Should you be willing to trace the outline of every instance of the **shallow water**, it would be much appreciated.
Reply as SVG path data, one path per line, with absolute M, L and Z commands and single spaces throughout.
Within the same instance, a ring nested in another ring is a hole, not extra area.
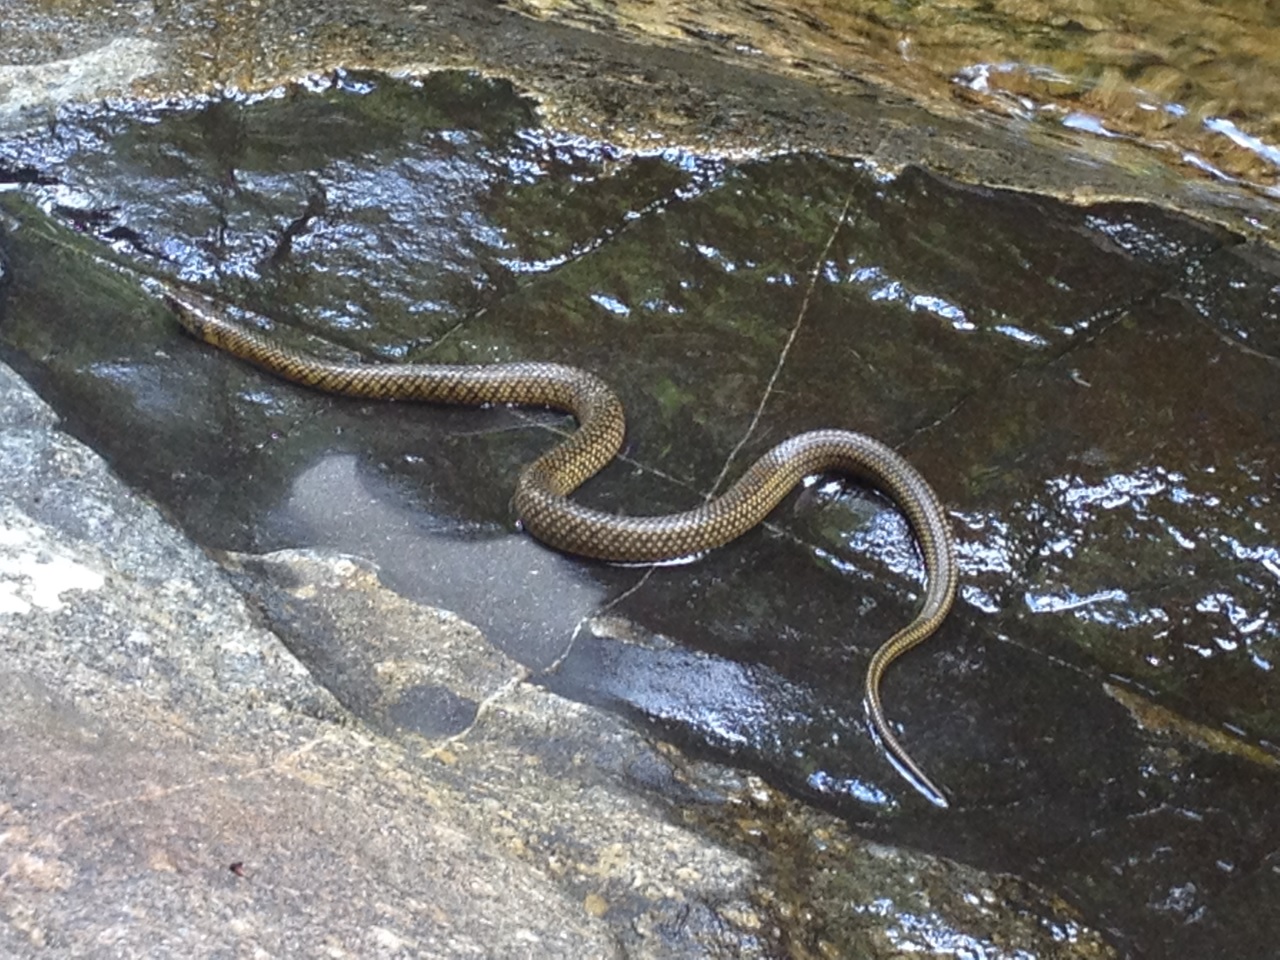
M 852 78 L 873 79 L 943 110 L 972 108 L 1005 120 L 1028 134 L 1085 143 L 1101 156 L 1118 143 L 1141 145 L 1152 161 L 1178 165 L 1189 175 L 1231 181 L 1273 197 L 1280 197 L 1280 9 L 1264 0 L 1225 5 L 1194 0 L 1155 4 L 1138 0 L 1078 0 L 1068 4 L 1023 0 L 958 0 L 944 4 L 888 2 L 850 4 L 820 0 L 735 0 L 714 4 L 615 2 L 601 4 L 591 0 L 520 0 L 519 7 L 532 14 L 597 29 L 632 31 L 658 42 L 707 47 L 723 55 L 753 59 L 770 69 L 800 73 L 837 88 Z M 1142 163 L 1142 159 L 1111 157 L 1125 163 Z
M 26 194 L 124 268 L 93 271 L 77 243 L 7 196 L 13 280 L 0 322 L 6 356 L 37 383 L 75 429 L 208 546 L 246 550 L 317 544 L 372 556 L 398 591 L 458 611 L 555 690 L 622 710 L 688 746 L 754 769 L 877 835 L 1031 879 L 1059 893 L 1125 951 L 1166 956 L 1268 956 L 1278 929 L 1265 919 L 1280 890 L 1280 827 L 1272 813 L 1277 778 L 1280 543 L 1280 257 L 1227 232 L 1134 204 L 1070 207 L 1049 199 L 962 186 L 931 174 L 812 154 L 733 160 L 683 151 L 638 153 L 549 131 L 506 85 L 452 73 L 413 82 L 345 73 L 265 96 L 70 116 L 53 131 L 0 145 L 0 164 L 27 174 Z M 784 435 L 825 425 L 858 428 L 898 447 L 931 479 L 959 534 L 963 599 L 938 636 L 892 669 L 885 703 L 912 754 L 949 790 L 954 808 L 941 815 L 906 787 L 869 740 L 859 705 L 867 656 L 914 612 L 921 568 L 904 521 L 880 495 L 834 477 L 817 479 L 791 498 L 763 529 L 694 563 L 648 571 L 581 562 L 547 551 L 516 530 L 508 503 L 516 472 L 570 425 L 540 411 L 442 409 L 336 400 L 282 384 L 185 338 L 159 305 L 141 294 L 141 273 L 185 279 L 311 349 L 388 361 L 546 359 L 588 367 L 616 385 L 631 416 L 627 456 L 582 491 L 584 501 L 636 514 L 689 507 L 745 463 Z

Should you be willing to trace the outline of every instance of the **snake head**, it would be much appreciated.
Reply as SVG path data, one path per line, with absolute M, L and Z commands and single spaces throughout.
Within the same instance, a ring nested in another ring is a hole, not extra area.
M 161 298 L 174 313 L 182 326 L 199 337 L 205 324 L 208 307 L 193 296 L 168 285 L 162 285 L 160 290 Z

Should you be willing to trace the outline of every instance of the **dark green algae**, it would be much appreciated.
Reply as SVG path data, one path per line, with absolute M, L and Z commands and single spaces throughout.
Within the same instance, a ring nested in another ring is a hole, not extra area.
M 1277 707 L 1280 421 L 1280 260 L 1272 250 L 1151 207 L 1116 203 L 1079 207 L 816 154 L 723 158 L 671 150 L 640 154 L 547 131 L 507 86 L 459 73 L 408 81 L 341 73 L 260 97 L 68 113 L 54 130 L 0 145 L 0 160 L 52 220 L 13 194 L 3 199 L 12 277 L 0 325 L 5 357 L 33 380 L 68 423 L 205 545 L 242 551 L 319 544 L 371 555 L 401 593 L 455 609 L 557 691 L 628 712 L 689 747 L 751 768 L 880 837 L 1026 877 L 1058 891 L 1125 951 L 1156 956 L 1265 956 L 1278 932 L 1261 921 L 1280 892 L 1274 767 L 1141 726 L 1105 689 L 1114 683 L 1271 754 L 1280 737 Z M 861 429 L 899 448 L 926 474 L 952 512 L 962 569 L 962 602 L 935 639 L 895 666 L 884 692 L 912 754 L 951 792 L 952 810 L 938 814 L 905 788 L 868 740 L 859 705 L 866 657 L 913 613 L 921 570 L 905 524 L 882 496 L 833 477 L 806 486 L 758 532 L 695 563 L 646 572 L 559 558 L 518 535 L 507 502 L 517 471 L 569 425 L 548 412 L 422 408 L 341 401 L 286 386 L 183 338 L 161 304 L 141 294 L 141 274 L 179 278 L 269 320 L 280 337 L 330 354 L 392 361 L 550 359 L 590 368 L 619 389 L 631 419 L 627 455 L 581 493 L 583 501 L 635 514 L 685 508 L 722 484 L 722 467 L 769 398 L 727 476 L 785 435 L 825 425 Z

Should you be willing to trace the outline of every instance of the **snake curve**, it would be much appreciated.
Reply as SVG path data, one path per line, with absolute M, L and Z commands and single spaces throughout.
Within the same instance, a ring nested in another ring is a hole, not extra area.
M 553 363 L 527 362 L 484 364 L 394 364 L 331 362 L 288 348 L 222 314 L 208 303 L 165 284 L 164 295 L 183 327 L 193 336 L 284 379 L 325 392 L 366 399 L 395 399 L 459 405 L 503 404 L 541 406 L 572 414 L 580 426 L 575 433 L 522 469 L 512 502 L 526 531 L 557 550 L 603 561 L 645 563 L 683 558 L 719 547 L 758 525 L 804 477 L 826 471 L 844 472 L 887 492 L 907 518 L 921 548 L 927 581 L 923 603 L 915 617 L 874 652 L 865 675 L 864 702 L 871 728 L 899 772 L 934 805 L 947 807 L 945 795 L 913 760 L 890 728 L 879 690 L 886 670 L 897 658 L 935 633 L 954 603 L 958 574 L 950 530 L 938 499 L 923 477 L 893 449 L 865 435 L 841 430 L 816 430 L 786 439 L 758 459 L 725 493 L 687 512 L 661 516 L 625 516 L 585 507 L 568 496 L 611 461 L 621 448 L 625 430 L 624 408 L 605 381 L 581 369 Z

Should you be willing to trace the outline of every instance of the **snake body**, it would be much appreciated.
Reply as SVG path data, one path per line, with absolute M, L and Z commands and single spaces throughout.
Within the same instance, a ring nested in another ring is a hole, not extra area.
M 881 678 L 892 662 L 935 632 L 953 605 L 958 575 L 949 528 L 937 497 L 920 474 L 891 448 L 865 435 L 841 430 L 814 430 L 783 441 L 761 457 L 725 493 L 689 511 L 664 516 L 632 517 L 588 508 L 568 496 L 611 461 L 621 448 L 625 431 L 624 409 L 613 390 L 600 378 L 579 369 L 554 363 L 526 362 L 471 365 L 336 363 L 291 349 L 233 321 L 201 300 L 171 287 L 164 292 L 183 327 L 195 337 L 285 379 L 326 392 L 358 398 L 407 400 L 462 405 L 510 404 L 546 407 L 573 414 L 579 425 L 577 432 L 521 470 L 512 504 L 526 531 L 555 549 L 604 561 L 646 563 L 683 558 L 719 547 L 758 525 L 804 477 L 828 470 L 850 474 L 887 492 L 907 517 L 921 548 L 927 579 L 924 602 L 912 622 L 889 638 L 872 656 L 865 679 L 865 706 L 873 731 L 901 773 L 935 805 L 946 807 L 945 797 L 899 743 L 886 718 L 880 695 Z

